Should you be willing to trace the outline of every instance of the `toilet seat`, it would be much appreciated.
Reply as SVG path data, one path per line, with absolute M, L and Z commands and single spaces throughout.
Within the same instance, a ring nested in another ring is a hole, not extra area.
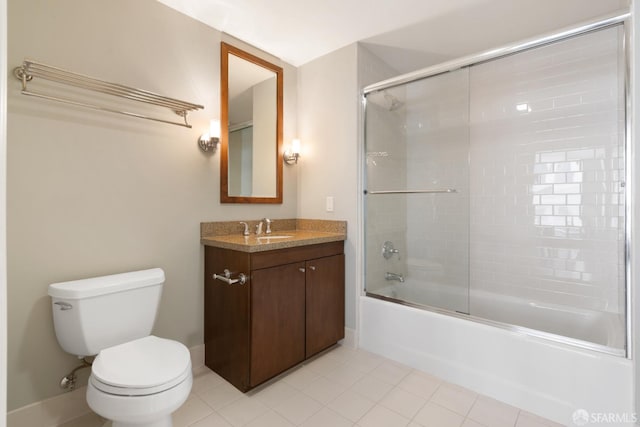
M 90 380 L 95 388 L 106 393 L 125 396 L 138 396 L 154 394 L 167 390 L 179 384 L 191 375 L 191 364 L 189 350 L 179 342 L 151 336 L 142 338 L 102 350 L 93 362 Z

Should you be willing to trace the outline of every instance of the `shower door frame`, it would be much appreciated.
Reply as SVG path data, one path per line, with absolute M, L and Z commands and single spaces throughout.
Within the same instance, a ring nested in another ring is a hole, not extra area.
M 551 341 L 631 359 L 633 346 L 632 321 L 631 258 L 632 213 L 634 212 L 633 183 L 633 156 L 634 152 L 631 141 L 632 129 L 631 119 L 632 114 L 630 78 L 631 74 L 630 65 L 630 11 L 614 13 L 540 36 L 471 55 L 405 74 L 366 86 L 361 93 L 361 123 L 360 192 L 361 196 L 359 210 L 362 217 L 360 246 L 363 261 L 366 256 L 366 224 L 365 207 L 367 194 L 375 194 L 366 189 L 366 152 L 366 95 L 419 80 L 440 75 L 550 44 L 606 28 L 622 25 L 623 35 L 623 101 L 624 109 L 623 144 L 625 155 L 624 191 L 625 205 L 624 254 L 625 268 L 624 286 L 625 296 L 625 349 L 620 349 L 520 326 L 504 323 L 436 307 L 413 303 L 366 292 L 366 262 L 361 262 L 362 283 L 361 294 L 370 297 L 493 326 L 510 331 Z M 381 192 L 386 194 L 395 192 Z

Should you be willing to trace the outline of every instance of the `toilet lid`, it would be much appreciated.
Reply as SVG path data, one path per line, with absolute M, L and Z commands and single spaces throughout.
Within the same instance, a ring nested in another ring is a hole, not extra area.
M 92 368 L 93 385 L 100 389 L 111 393 L 129 395 L 163 391 L 179 383 L 190 374 L 191 370 L 190 354 L 187 348 L 179 342 L 160 338 L 153 336 L 148 336 L 143 338 L 108 348 L 101 351 L 94 361 Z

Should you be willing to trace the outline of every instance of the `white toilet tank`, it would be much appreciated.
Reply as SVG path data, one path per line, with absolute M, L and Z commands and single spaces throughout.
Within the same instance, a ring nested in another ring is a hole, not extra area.
M 52 298 L 53 317 L 56 335 L 59 343 L 66 352 L 82 357 L 96 355 L 103 349 L 150 335 L 155 319 L 165 278 L 164 271 L 159 268 L 51 284 L 48 293 Z

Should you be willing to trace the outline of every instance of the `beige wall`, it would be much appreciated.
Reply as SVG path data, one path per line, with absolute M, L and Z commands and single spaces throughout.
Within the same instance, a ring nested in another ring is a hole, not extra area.
M 358 133 L 359 90 L 357 83 L 357 44 L 353 44 L 298 67 L 299 131 L 302 146 L 301 150 L 298 203 L 298 217 L 343 220 L 348 222 L 348 236 L 345 246 L 346 270 L 345 321 L 347 328 L 356 329 L 357 264 L 356 251 L 359 235 L 358 220 L 358 191 L 357 187 L 359 170 Z M 328 196 L 334 198 L 334 212 L 326 212 L 325 203 Z
M 219 40 L 234 41 L 217 31 L 180 14 L 152 0 L 56 0 L 9 0 L 9 67 L 14 67 L 27 57 L 97 77 L 145 89 L 204 105 L 205 110 L 190 114 L 191 129 L 86 110 L 19 95 L 19 83 L 11 77 L 8 96 L 8 410 L 61 393 L 57 382 L 79 362 L 59 348 L 54 334 L 47 285 L 54 282 L 152 267 L 163 267 L 167 278 L 154 333 L 192 346 L 203 343 L 203 314 L 202 299 L 203 251 L 199 243 L 199 221 L 295 217 L 297 209 L 296 168 L 285 167 L 284 204 L 275 206 L 219 205 L 219 153 L 205 154 L 197 148 L 197 137 L 208 129 L 209 119 L 219 117 Z M 293 138 L 296 132 L 296 68 L 276 62 L 285 68 L 285 141 Z

